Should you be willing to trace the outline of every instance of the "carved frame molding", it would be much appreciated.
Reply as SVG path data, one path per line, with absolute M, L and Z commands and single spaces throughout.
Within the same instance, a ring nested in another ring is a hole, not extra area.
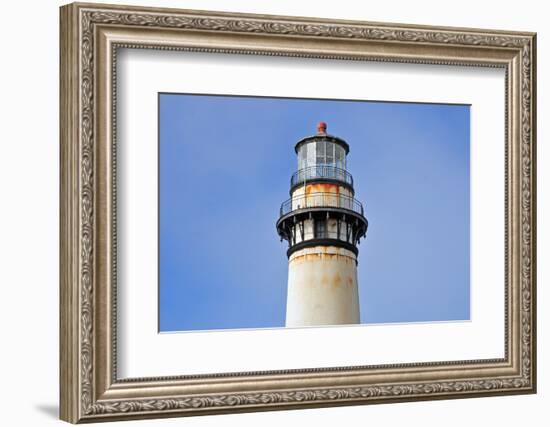
M 61 418 L 74 423 L 78 422 L 337 405 L 465 397 L 536 392 L 535 286 L 536 220 L 535 143 L 535 33 L 428 27 L 319 19 L 87 4 L 73 4 L 61 7 L 61 82 L 60 89 L 61 183 L 60 348 Z M 120 47 L 306 57 L 337 59 L 502 67 L 506 69 L 506 230 L 506 338 L 504 359 L 240 373 L 183 377 L 118 380 L 116 374 L 116 159 L 116 51 Z

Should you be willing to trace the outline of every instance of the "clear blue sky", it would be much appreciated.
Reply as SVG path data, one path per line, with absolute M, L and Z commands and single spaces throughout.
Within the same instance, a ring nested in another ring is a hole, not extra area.
M 160 116 L 159 253 L 160 331 L 282 327 L 285 320 L 287 276 L 286 242 L 280 242 L 275 227 L 280 204 L 289 197 L 289 180 L 297 165 L 294 147 L 297 140 L 315 133 L 315 124 L 321 120 L 328 122 L 328 132 L 349 142 L 348 170 L 353 174 L 357 199 L 363 203 L 369 223 L 367 235 L 360 245 L 358 270 L 361 323 L 467 320 L 470 315 L 469 249 L 470 121 L 470 106 L 422 104 L 160 94 L 159 99 Z

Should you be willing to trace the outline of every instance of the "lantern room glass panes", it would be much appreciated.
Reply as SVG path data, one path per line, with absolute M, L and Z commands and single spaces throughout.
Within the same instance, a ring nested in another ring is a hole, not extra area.
M 325 141 L 317 141 L 315 142 L 316 148 L 316 164 L 319 165 L 324 163 L 325 157 L 325 145 L 326 147 Z
M 334 145 L 335 153 L 335 164 L 337 168 L 344 169 L 346 168 L 346 161 L 345 163 L 346 157 L 344 148 L 336 144 L 332 144 Z
M 315 143 L 308 143 L 307 145 L 306 143 L 307 149 L 307 154 L 306 167 L 314 166 L 315 164 L 316 155 L 315 148 Z
M 298 148 L 298 170 L 300 170 L 306 168 L 306 154 L 307 146 L 308 145 L 304 144 Z
M 325 164 L 335 166 L 334 157 L 334 149 L 336 144 L 328 142 L 326 144 L 326 155 Z
M 301 145 L 298 150 L 298 169 L 304 169 L 312 166 L 323 165 L 334 166 L 341 169 L 346 169 L 346 156 L 345 149 L 338 144 L 331 141 L 319 140 L 314 140 Z

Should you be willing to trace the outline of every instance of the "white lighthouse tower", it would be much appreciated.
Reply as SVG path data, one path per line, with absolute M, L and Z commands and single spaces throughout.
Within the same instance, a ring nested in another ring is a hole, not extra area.
M 344 324 L 359 324 L 359 308 L 357 270 L 358 244 L 360 239 L 366 235 L 368 224 L 361 203 L 354 199 L 353 177 L 346 169 L 346 157 L 349 152 L 349 146 L 344 140 L 326 133 L 327 124 L 321 121 L 317 127 L 317 134 L 298 141 L 295 147 L 298 158 L 298 171 L 291 177 L 290 199 L 282 204 L 276 225 L 279 236 L 287 241 L 289 246 L 287 253 L 289 264 L 286 322 L 287 327 Z

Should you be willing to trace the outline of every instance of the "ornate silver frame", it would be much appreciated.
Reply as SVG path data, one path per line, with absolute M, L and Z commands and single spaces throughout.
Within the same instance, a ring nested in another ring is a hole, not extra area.
M 71 423 L 296 408 L 527 393 L 536 392 L 535 285 L 536 275 L 535 66 L 536 38 L 534 33 L 418 26 L 304 18 L 90 4 L 73 4 L 61 7 L 60 135 L 61 139 L 60 298 L 60 418 Z M 506 284 L 506 338 L 504 359 L 260 372 L 165 378 L 116 379 L 116 188 L 114 180 L 116 168 L 115 131 L 116 74 L 115 69 L 117 47 L 143 48 L 340 59 L 503 67 L 506 71 L 506 191 Z

